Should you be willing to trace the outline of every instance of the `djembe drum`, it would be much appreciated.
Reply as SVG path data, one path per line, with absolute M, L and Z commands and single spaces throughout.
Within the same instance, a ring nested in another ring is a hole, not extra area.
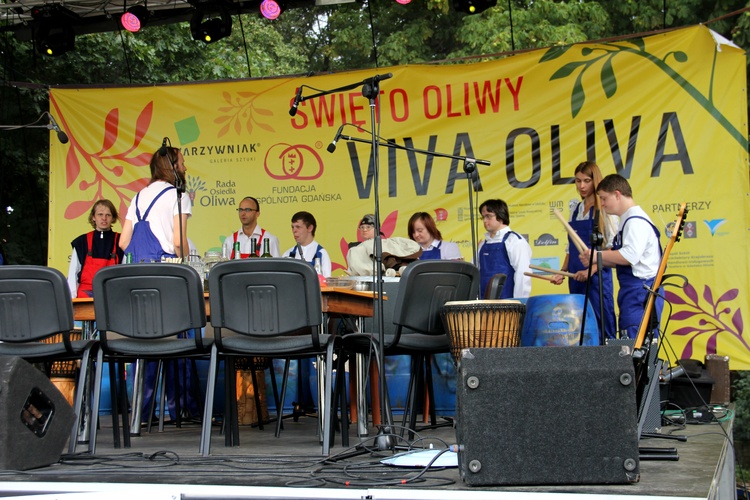
M 521 331 L 524 321 L 526 307 L 523 303 L 513 300 L 479 300 L 475 301 L 456 301 L 446 302 L 442 310 L 442 317 L 445 328 L 449 335 L 454 363 L 458 363 L 460 359 L 462 350 L 468 348 L 492 348 L 515 347 L 520 345 Z

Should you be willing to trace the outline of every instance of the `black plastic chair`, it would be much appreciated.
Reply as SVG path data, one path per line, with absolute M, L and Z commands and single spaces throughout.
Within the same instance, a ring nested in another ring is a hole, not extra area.
M 445 302 L 477 299 L 479 291 L 479 269 L 471 263 L 459 261 L 424 260 L 409 264 L 400 280 L 392 321 L 396 327 L 394 332 L 384 331 L 384 355 L 408 354 L 412 356 L 412 365 L 404 419 L 404 428 L 408 414 L 410 418 L 408 428 L 413 430 L 416 424 L 417 390 L 425 385 L 433 402 L 430 358 L 433 354 L 450 352 L 450 340 L 444 328 L 440 313 Z M 378 332 L 345 334 L 341 339 L 341 348 L 344 352 L 369 353 L 373 350 L 377 353 Z M 339 357 L 339 370 L 343 369 L 345 354 Z M 434 412 L 431 416 L 434 424 L 435 417 Z M 380 368 L 382 363 L 376 359 Z M 387 400 L 380 403 L 388 405 Z M 343 390 L 340 385 L 336 390 Z
M 78 438 L 78 434 L 87 418 L 90 422 L 92 408 L 90 404 L 83 409 L 87 383 L 91 378 L 94 365 L 91 361 L 98 352 L 98 343 L 93 339 L 71 340 L 70 332 L 74 327 L 73 309 L 70 291 L 65 277 L 59 270 L 43 266 L 0 266 L 0 355 L 19 357 L 31 363 L 44 363 L 50 365 L 55 362 L 80 360 L 81 364 L 78 375 L 73 405 L 76 417 L 69 440 L 69 452 L 74 454 Z M 89 451 L 92 452 L 92 441 L 89 437 Z M 44 339 L 53 341 L 45 344 Z M 95 432 L 91 426 L 91 436 Z
M 198 334 L 193 338 L 177 338 L 180 333 L 194 329 L 198 333 L 206 324 L 205 301 L 201 277 L 191 266 L 168 263 L 148 264 L 132 264 L 106 267 L 96 273 L 93 283 L 95 317 L 104 359 L 110 361 L 110 379 L 112 399 L 112 415 L 116 446 L 119 441 L 119 431 L 117 423 L 118 405 L 122 408 L 122 422 L 125 447 L 129 447 L 129 420 L 127 416 L 128 401 L 125 388 L 124 363 L 138 360 L 158 360 L 188 358 L 208 358 L 211 353 L 212 340 Z M 118 375 L 114 374 L 114 361 L 119 363 Z M 95 382 L 98 387 L 101 383 L 101 373 Z M 122 388 L 117 391 L 118 380 Z
M 259 356 L 270 358 L 283 358 L 287 360 L 280 400 L 277 405 L 277 437 L 280 429 L 290 359 L 299 359 L 324 355 L 325 373 L 325 394 L 320 400 L 320 412 L 323 416 L 323 455 L 329 454 L 331 380 L 332 376 L 333 336 L 321 333 L 322 319 L 321 291 L 317 273 L 308 263 L 297 260 L 281 258 L 235 260 L 219 263 L 212 268 L 209 279 L 211 319 L 215 337 L 213 349 L 219 357 L 212 357 L 208 380 L 206 406 L 210 405 L 213 399 L 218 360 L 224 358 L 226 373 L 233 374 L 233 357 Z M 230 446 L 239 445 L 234 377 L 227 376 L 225 424 L 225 445 Z M 204 418 L 202 455 L 207 456 L 210 450 L 210 428 Z M 222 329 L 230 331 L 222 335 Z
M 501 299 L 501 294 L 505 283 L 507 279 L 506 275 L 502 273 L 499 273 L 494 275 L 487 284 L 483 296 L 485 300 L 494 300 Z

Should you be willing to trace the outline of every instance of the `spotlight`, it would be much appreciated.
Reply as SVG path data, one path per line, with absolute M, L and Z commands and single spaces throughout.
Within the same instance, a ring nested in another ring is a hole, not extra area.
M 143 5 L 137 5 L 127 9 L 127 10 L 121 17 L 121 24 L 124 29 L 131 32 L 137 32 L 142 28 L 146 26 L 149 16 L 149 10 Z
M 468 14 L 478 14 L 497 4 L 497 0 L 454 0 L 454 10 Z
M 59 5 L 51 5 L 32 9 L 31 14 L 36 22 L 35 45 L 38 52 L 50 56 L 58 56 L 74 49 L 75 35 L 72 25 L 79 18 L 74 13 Z
M 213 3 L 199 4 L 196 9 L 191 19 L 190 24 L 191 33 L 194 40 L 206 43 L 213 43 L 230 35 L 232 27 L 232 19 L 227 7 L 223 2 L 218 3 Z M 209 15 L 214 13 L 214 16 Z
M 412 2 L 410 1 L 412 0 L 396 0 L 396 2 L 402 5 L 406 5 Z
M 75 35 L 72 29 L 69 25 L 59 26 L 50 26 L 49 23 L 42 23 L 37 32 L 36 47 L 38 52 L 50 56 L 56 57 L 74 49 Z
M 275 0 L 263 0 L 260 5 L 260 11 L 263 16 L 264 17 L 270 20 L 274 20 L 278 18 L 283 10 L 279 3 Z

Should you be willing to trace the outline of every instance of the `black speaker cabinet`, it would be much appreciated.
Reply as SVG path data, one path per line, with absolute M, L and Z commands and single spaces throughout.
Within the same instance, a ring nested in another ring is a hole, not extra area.
M 456 434 L 459 447 L 459 470 L 464 482 L 471 485 L 619 484 L 637 482 L 639 478 L 639 456 L 633 359 L 627 346 L 572 346 L 568 347 L 533 347 L 468 349 L 463 352 L 458 366 Z
M 64 397 L 43 373 L 19 357 L 0 356 L 0 470 L 25 470 L 49 465 L 59 460 L 72 429 L 75 418 L 74 411 Z

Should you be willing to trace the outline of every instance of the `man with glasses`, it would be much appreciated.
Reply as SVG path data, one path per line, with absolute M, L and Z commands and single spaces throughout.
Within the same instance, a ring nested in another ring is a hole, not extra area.
M 530 271 L 529 267 L 532 253 L 529 243 L 521 236 L 509 228 L 509 210 L 506 202 L 499 199 L 490 199 L 480 204 L 480 211 L 486 232 L 485 239 L 480 245 L 478 251 L 478 260 L 480 272 L 480 292 L 483 297 L 487 284 L 495 274 L 502 273 L 507 277 L 502 290 L 500 298 L 526 298 L 530 296 L 531 288 L 531 278 L 523 274 Z
M 251 251 L 251 239 L 255 238 L 257 243 L 256 250 L 256 255 L 260 256 L 263 250 L 264 241 L 268 240 L 270 253 L 274 257 L 280 257 L 279 242 L 278 238 L 265 229 L 259 227 L 257 223 L 260 213 L 259 202 L 254 197 L 245 197 L 241 202 L 237 210 L 242 227 L 231 236 L 226 238 L 223 244 L 224 254 L 230 259 L 235 259 L 235 243 L 239 242 L 240 246 L 240 258 L 249 258 Z

